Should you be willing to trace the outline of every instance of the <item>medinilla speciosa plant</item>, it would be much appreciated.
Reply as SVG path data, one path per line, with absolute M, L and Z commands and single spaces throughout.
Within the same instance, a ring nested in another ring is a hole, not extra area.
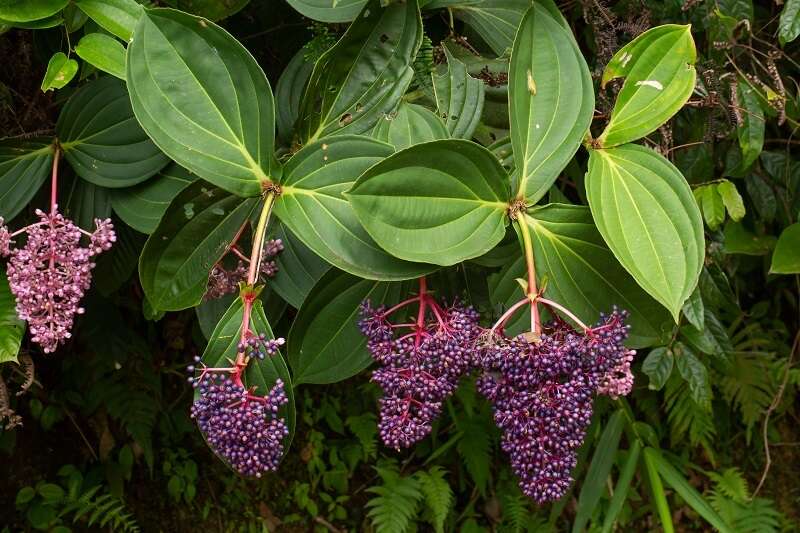
M 191 412 L 212 450 L 236 472 L 254 478 L 277 468 L 292 439 L 295 426 L 294 393 L 299 386 L 340 382 L 376 365 L 370 377 L 381 388 L 379 433 L 391 454 L 427 439 L 456 389 L 471 376 L 492 406 L 504 451 L 524 493 L 539 502 L 560 498 L 568 489 L 598 394 L 618 403 L 617 432 L 633 381 L 634 350 L 674 340 L 682 309 L 695 290 L 705 254 L 701 215 L 685 178 L 665 156 L 639 142 L 658 129 L 685 104 L 695 87 L 695 46 L 688 26 L 668 25 L 648 29 L 613 55 L 596 87 L 569 25 L 551 0 L 526 2 L 495 32 L 482 11 L 454 6 L 455 15 L 467 20 L 499 58 L 486 61 L 452 39 L 433 45 L 422 22 L 445 2 L 371 0 L 303 11 L 310 3 L 290 1 L 307 15 L 330 22 L 352 21 L 334 45 L 299 50 L 278 80 L 275 94 L 257 62 L 237 40 L 213 22 L 172 9 L 148 8 L 123 1 L 126 23 L 111 24 L 103 12 L 86 6 L 88 15 L 114 36 L 121 61 L 97 67 L 121 79 L 100 76 L 71 95 L 55 132 L 81 187 L 90 187 L 126 225 L 149 236 L 137 260 L 148 315 L 195 308 L 209 343 L 189 369 L 195 396 Z M 28 140 L 27 158 L 4 158 L 34 177 L 50 151 Z M 595 111 L 595 89 L 615 88 L 615 103 L 609 114 Z M 297 309 L 285 342 L 271 331 L 288 306 Z M 686 357 L 682 372 L 698 392 L 704 378 Z M 642 455 L 651 480 L 662 463 L 649 447 Z M 19 200 L 26 204 L 37 191 L 32 185 Z

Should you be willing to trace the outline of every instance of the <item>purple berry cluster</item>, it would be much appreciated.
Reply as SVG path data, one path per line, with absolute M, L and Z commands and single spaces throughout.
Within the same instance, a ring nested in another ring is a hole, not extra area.
M 368 301 L 361 304 L 359 328 L 366 337 L 368 350 L 381 367 L 373 372 L 372 379 L 384 390 L 384 396 L 380 401 L 380 416 L 379 429 L 382 440 L 387 446 L 397 449 L 409 447 L 429 434 L 433 422 L 440 414 L 443 401 L 454 392 L 461 377 L 474 367 L 473 346 L 481 330 L 478 324 L 478 314 L 474 309 L 457 304 L 445 309 L 440 307 L 432 298 L 423 296 L 418 298 L 422 307 L 417 324 L 392 324 L 387 317 L 387 311 L 384 307 L 373 308 Z M 432 319 L 424 320 L 426 307 L 432 311 Z M 412 331 L 406 334 L 396 333 L 405 327 Z
M 232 378 L 230 373 L 203 371 L 195 381 L 198 394 L 191 408 L 191 416 L 195 419 L 209 446 L 219 456 L 237 472 L 244 476 L 260 478 L 265 472 L 276 471 L 284 451 L 283 442 L 289 431 L 285 420 L 278 416 L 279 408 L 288 402 L 283 383 L 279 378 L 266 397 L 255 396 Z
M 16 308 L 19 318 L 28 322 L 33 341 L 41 345 L 45 353 L 51 353 L 70 336 L 75 314 L 84 313 L 79 303 L 91 283 L 91 272 L 95 265 L 92 261 L 93 256 L 111 248 L 116 239 L 111 220 L 95 219 L 96 229 L 92 234 L 82 230 L 54 208 L 51 213 L 36 210 L 40 221 L 12 235 L 5 226 L 0 228 L 0 254 L 10 256 L 7 271 L 10 288 L 16 299 Z M 12 236 L 23 232 L 28 234 L 24 247 L 14 249 L 10 247 Z M 83 234 L 89 237 L 89 247 L 82 247 L 80 241 Z
M 216 299 L 237 291 L 240 283 L 247 279 L 248 265 L 241 259 L 235 268 L 229 270 L 219 263 L 214 266 L 210 273 L 205 296 L 206 300 Z M 270 239 L 263 244 L 263 259 L 260 266 L 260 275 L 265 278 L 272 278 L 278 273 L 278 267 L 276 261 L 271 259 L 277 256 L 285 248 L 281 239 Z M 2 246 L 2 235 L 0 235 L 0 246 Z
M 285 338 L 276 338 L 272 339 L 268 338 L 266 334 L 263 333 L 259 335 L 252 334 L 247 336 L 245 340 L 240 341 L 238 348 L 239 353 L 243 353 L 248 357 L 263 360 L 268 356 L 272 356 L 278 352 L 280 348 L 285 342 Z
M 627 364 L 628 372 L 633 353 L 622 345 L 630 328 L 623 323 L 627 313 L 616 310 L 608 316 L 602 316 L 600 323 L 585 334 L 577 332 L 566 322 L 557 320 L 546 326 L 538 340 L 531 342 L 523 335 L 510 339 L 493 339 L 482 348 L 482 365 L 485 372 L 478 381 L 478 390 L 492 402 L 496 424 L 503 431 L 502 448 L 509 456 L 512 469 L 519 479 L 520 489 L 539 503 L 560 499 L 572 483 L 571 472 L 577 461 L 576 451 L 581 445 L 591 419 L 593 399 L 598 392 L 625 393 L 625 388 L 609 378 L 617 379 L 616 372 Z

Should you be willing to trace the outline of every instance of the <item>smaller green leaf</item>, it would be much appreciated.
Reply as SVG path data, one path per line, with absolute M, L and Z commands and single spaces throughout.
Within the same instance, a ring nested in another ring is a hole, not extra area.
M 676 365 L 682 377 L 688 384 L 694 400 L 698 405 L 706 408 L 710 406 L 711 394 L 711 389 L 708 377 L 708 372 L 705 366 L 689 348 L 684 344 L 679 342 L 674 345 L 674 350 L 676 361 Z
M 0 364 L 10 361 L 17 362 L 17 358 L 25 330 L 25 322 L 19 319 L 16 314 L 15 299 L 10 289 L 4 265 L 0 265 Z
M 657 347 L 650 351 L 642 365 L 642 370 L 649 378 L 649 388 L 653 390 L 660 390 L 665 384 L 672 373 L 674 361 L 674 355 L 671 349 L 664 347 Z
M 101 70 L 123 80 L 125 79 L 125 59 L 126 51 L 124 46 L 116 39 L 104 33 L 90 33 L 81 38 L 75 49 L 76 54 L 83 60 Z
M 795 40 L 800 34 L 800 0 L 787 0 L 781 13 L 778 25 L 779 31 L 779 40 L 782 46 Z
M 684 304 L 682 310 L 683 314 L 692 325 L 699 329 L 703 329 L 704 325 L 704 317 L 705 309 L 700 289 L 696 288 L 692 294 Z
M 126 42 L 130 42 L 137 22 L 143 11 L 142 6 L 134 0 L 75 0 L 75 4 L 94 21 L 104 29 Z
M 438 116 L 428 109 L 418 105 L 402 102 L 396 112 L 387 115 L 377 123 L 373 132 L 374 137 L 391 145 L 397 150 L 401 150 L 417 144 L 437 140 L 449 138 L 449 133 Z
M 432 74 L 434 94 L 437 105 L 438 116 L 443 118 L 452 137 L 470 139 L 474 132 L 480 120 L 484 105 L 485 94 L 483 81 L 470 76 L 464 63 L 454 56 L 446 44 L 442 46 L 447 62 L 446 71 Z
M 484 254 L 493 248 L 504 236 L 508 193 L 505 183 L 505 172 L 491 153 L 477 144 L 462 140 L 450 139 L 416 145 L 390 156 L 367 170 L 357 181 L 347 196 L 363 226 L 376 242 L 390 254 L 405 260 L 425 262 L 446 266 Z
M 8 139 L 0 141 L 0 215 L 6 224 L 19 214 L 28 204 L 50 174 L 52 165 L 53 147 L 52 139 L 41 139 L 19 140 Z
M 696 51 L 689 24 L 685 26 L 670 24 L 656 27 L 645 32 L 616 52 L 606 67 L 600 84 L 604 87 L 612 79 L 624 77 L 625 81 L 619 93 L 607 127 L 598 139 L 600 146 L 607 147 L 616 146 L 639 139 L 654 131 L 680 110 L 695 88 L 695 67 Z
M 339 0 L 331 2 L 330 0 L 287 0 L 290 5 L 297 11 L 304 16 L 317 21 L 328 23 L 337 23 L 348 22 L 354 20 L 368 0 Z
M 737 128 L 737 135 L 742 155 L 742 159 L 737 168 L 733 171 L 733 175 L 739 175 L 745 172 L 759 156 L 763 148 L 765 129 L 765 116 L 756 89 L 744 78 L 738 80 L 738 104 L 741 108 L 741 122 Z
M 717 189 L 721 197 L 727 211 L 731 219 L 735 221 L 741 220 L 745 214 L 745 209 L 742 197 L 741 197 L 735 184 L 727 180 L 724 180 L 718 184 Z
M 708 226 L 711 230 L 715 230 L 725 221 L 725 207 L 722 198 L 717 189 L 717 185 L 713 184 L 699 187 L 693 191 L 694 196 L 702 210 L 703 216 Z
M 655 506 L 659 516 L 664 533 L 674 533 L 674 526 L 672 520 L 672 515 L 658 470 L 658 467 L 652 453 L 656 451 L 652 448 L 646 447 L 642 456 L 645 467 L 645 471 L 651 494 Z
M 47 18 L 57 13 L 67 6 L 70 0 L 0 0 L 0 19 L 11 22 L 29 22 Z
M 730 221 L 725 225 L 724 234 L 724 242 L 723 251 L 728 254 L 759 255 L 764 255 L 770 252 L 775 245 L 776 240 L 774 236 L 768 235 L 759 236 L 754 234 L 750 231 L 741 223 Z
M 800 273 L 800 223 L 795 223 L 784 229 L 778 239 L 772 258 L 770 272 L 777 274 L 796 274 Z
M 636 439 L 632 445 L 625 463 L 613 491 L 613 495 L 606 512 L 601 533 L 610 533 L 620 513 L 627 498 L 641 451 L 642 447 L 641 443 Z
M 420 488 L 423 495 L 423 499 L 426 506 L 430 513 L 430 521 L 433 526 L 436 533 L 443 533 L 445 521 L 454 503 L 454 496 L 450 485 L 445 478 L 446 471 L 438 466 L 434 466 L 428 472 L 420 471 L 417 475 L 420 482 Z
M 46 72 L 40 89 L 45 92 L 56 89 L 60 89 L 67 85 L 73 78 L 77 72 L 78 68 L 78 64 L 75 60 L 67 58 L 65 54 L 61 52 L 56 52 L 49 60 Z

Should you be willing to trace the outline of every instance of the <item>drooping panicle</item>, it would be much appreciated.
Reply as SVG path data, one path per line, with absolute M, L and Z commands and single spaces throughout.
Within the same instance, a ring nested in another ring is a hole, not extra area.
M 17 233 L 27 233 L 27 239 L 21 248 L 11 248 L 11 235 L 4 226 L 0 231 L 0 253 L 10 256 L 7 273 L 11 290 L 17 300 L 16 310 L 20 319 L 27 321 L 33 341 L 41 345 L 46 354 L 55 351 L 59 344 L 70 338 L 75 315 L 84 313 L 79 303 L 91 283 L 91 272 L 95 265 L 91 259 L 96 255 L 111 248 L 116 239 L 111 219 L 95 219 L 96 229 L 92 234 L 85 233 L 71 221 L 63 216 L 55 206 L 49 214 L 37 209 L 36 214 L 40 220 Z M 88 247 L 81 246 L 81 236 L 87 234 L 90 242 Z

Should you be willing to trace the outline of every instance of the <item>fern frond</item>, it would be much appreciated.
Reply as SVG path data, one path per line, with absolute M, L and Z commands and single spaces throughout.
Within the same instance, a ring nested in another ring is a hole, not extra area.
M 377 438 L 378 430 L 375 415 L 371 413 L 365 413 L 357 416 L 349 416 L 346 420 L 346 425 L 359 441 L 363 451 L 365 458 L 374 457 L 377 451 Z
M 727 468 L 721 474 L 714 472 L 710 472 L 709 476 L 715 484 L 715 490 L 727 498 L 740 503 L 748 501 L 750 497 L 747 482 L 738 468 Z
M 73 524 L 86 517 L 88 526 L 98 526 L 102 528 L 108 528 L 113 531 L 121 531 L 125 533 L 137 533 L 139 528 L 135 520 L 130 513 L 127 513 L 123 502 L 107 493 L 101 493 L 98 497 L 101 487 L 98 485 L 87 490 L 81 494 L 76 495 L 69 492 L 66 497 L 65 504 L 59 516 L 73 514 Z
M 515 533 L 521 533 L 526 531 L 530 515 L 528 504 L 530 500 L 524 497 L 520 493 L 512 494 L 506 493 L 502 499 L 503 515 L 503 523 L 502 521 L 503 530 Z
M 457 450 L 464 461 L 466 468 L 479 490 L 483 493 L 486 487 L 490 475 L 489 466 L 491 461 L 490 454 L 490 436 L 483 418 L 479 416 L 456 420 L 458 429 L 463 433 L 457 444 Z
M 713 420 L 713 414 L 711 410 L 702 408 L 692 398 L 687 383 L 674 373 L 672 377 L 667 381 L 664 400 L 664 404 L 667 411 L 667 417 L 671 430 L 671 440 L 673 444 L 677 444 L 687 436 L 693 446 L 702 445 L 712 457 L 713 451 L 711 444 L 716 431 Z
M 434 466 L 427 472 L 421 471 L 417 473 L 417 477 L 420 483 L 420 488 L 423 495 L 425 504 L 430 516 L 430 521 L 437 533 L 443 533 L 445 521 L 452 507 L 454 500 L 453 492 L 445 477 L 446 472 L 440 466 Z
M 419 479 L 412 476 L 402 477 L 395 466 L 385 467 L 375 467 L 382 480 L 382 484 L 368 488 L 367 492 L 377 495 L 368 501 L 367 505 L 369 509 L 368 515 L 371 519 L 377 533 L 403 533 L 408 530 L 417 513 L 418 502 L 422 497 Z
M 749 432 L 761 418 L 765 410 L 769 407 L 777 387 L 773 370 L 774 360 L 770 353 L 764 352 L 735 352 L 730 359 L 730 364 L 726 366 L 718 382 L 726 400 L 737 408 L 741 413 Z
M 776 509 L 773 501 L 766 498 L 756 498 L 751 500 L 747 481 L 737 468 L 729 468 L 720 473 L 709 472 L 709 476 L 714 482 L 714 488 L 710 493 L 708 500 L 725 522 L 731 526 L 731 530 L 740 533 L 769 533 L 781 531 L 781 523 L 785 521 L 784 516 Z

